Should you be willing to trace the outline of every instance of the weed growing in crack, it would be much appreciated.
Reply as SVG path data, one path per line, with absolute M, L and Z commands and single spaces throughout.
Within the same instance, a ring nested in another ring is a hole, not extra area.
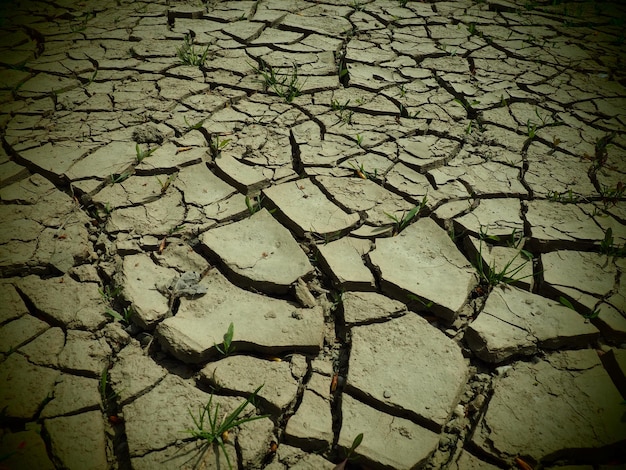
M 225 416 L 220 419 L 220 408 L 219 403 L 213 406 L 213 395 L 212 393 L 207 404 L 200 409 L 197 418 L 189 408 L 189 413 L 193 421 L 195 428 L 186 430 L 186 432 L 190 434 L 195 438 L 205 440 L 207 447 L 214 443 L 217 443 L 225 456 L 229 469 L 233 468 L 225 446 L 227 440 L 228 432 L 237 427 L 252 421 L 268 417 L 270 415 L 265 415 L 245 417 L 239 417 L 249 403 L 254 403 L 258 393 L 263 386 L 261 385 L 242 403 L 231 413 Z
M 216 135 L 214 139 L 212 137 L 209 143 L 212 155 L 215 159 L 220 156 L 222 150 L 230 143 L 232 139 L 225 139 L 221 140 L 219 135 Z
M 187 131 L 196 130 L 200 129 L 203 125 L 206 119 L 202 119 L 194 124 L 190 124 L 187 119 L 185 115 L 184 117 L 184 121 L 187 126 Z
M 364 6 L 361 2 L 357 0 L 354 0 L 348 5 L 356 11 L 360 11 L 364 10 L 365 7 Z
M 104 288 L 99 288 L 98 291 L 102 299 L 105 303 L 110 304 L 116 300 L 119 296 L 121 294 L 122 288 L 119 286 L 113 288 L 107 284 Z
M 123 182 L 131 176 L 131 172 L 124 172 L 126 173 L 118 174 L 111 174 L 109 178 L 110 178 L 110 184 L 112 185 Z
M 559 297 L 559 302 L 564 306 L 574 311 L 574 312 L 578 313 L 577 311 L 572 304 L 568 299 L 562 296 Z M 594 309 L 594 310 L 587 314 L 580 314 L 586 319 L 593 319 L 598 317 L 600 313 L 600 309 L 599 307 Z
M 99 384 L 99 391 L 100 393 L 102 406 L 104 411 L 107 411 L 110 407 L 111 402 L 116 399 L 118 395 L 117 393 L 110 391 L 109 377 L 108 370 L 108 366 L 103 369 L 100 377 Z
M 378 177 L 376 168 L 373 173 L 368 172 L 364 167 L 362 163 L 357 167 L 353 162 L 349 162 L 358 177 L 362 179 L 367 179 L 374 180 Z
M 425 195 L 419 205 L 418 205 L 411 209 L 407 214 L 406 210 L 401 217 L 398 217 L 394 214 L 390 214 L 385 211 L 385 215 L 391 219 L 394 223 L 394 226 L 392 235 L 395 236 L 407 227 L 415 217 L 417 217 L 420 213 L 425 207 L 427 202 L 427 195 Z
M 193 40 L 190 34 L 185 34 L 183 45 L 177 49 L 177 56 L 184 65 L 203 67 L 206 61 L 209 51 L 209 46 L 206 46 L 203 51 L 196 50 Z
M 160 193 L 161 195 L 165 194 L 165 193 L 173 181 L 177 178 L 178 174 L 179 173 L 174 173 L 170 175 L 163 181 L 157 176 L 155 174 L 155 177 L 159 183 L 160 185 Z
M 136 152 L 136 163 L 140 163 L 146 158 L 156 151 L 156 147 L 155 149 L 150 149 L 142 150 L 139 144 L 136 144 L 135 148 Z
M 354 439 L 351 446 L 346 453 L 345 459 L 335 466 L 333 470 L 344 470 L 349 461 L 355 460 L 355 457 L 353 456 L 354 452 L 360 445 L 363 439 L 363 433 L 359 433 Z
M 626 189 L 624 183 L 619 181 L 614 188 L 610 186 L 602 184 L 599 192 L 601 196 L 606 209 L 610 205 L 614 205 L 624 196 Z
M 491 286 L 495 286 L 499 284 L 503 284 L 507 285 L 533 276 L 533 274 L 522 276 L 518 276 L 522 271 L 533 259 L 533 255 L 526 250 L 520 249 L 512 259 L 511 258 L 501 270 L 497 270 L 494 261 L 489 265 L 485 265 L 483 261 L 482 251 L 484 239 L 488 238 L 497 241 L 501 239 L 497 236 L 489 235 L 481 229 L 479 247 L 479 251 L 476 256 L 475 265 L 481 281 Z M 513 247 L 517 247 L 521 241 L 517 239 L 515 229 L 506 245 Z M 527 259 L 514 267 L 514 262 L 521 256 Z
M 362 148 L 363 138 L 364 137 L 360 134 L 356 134 L 356 140 L 357 146 Z
M 341 121 L 346 124 L 351 124 L 352 122 L 353 111 L 348 109 L 348 105 L 350 101 L 349 99 L 343 104 L 338 101 L 333 99 L 331 102 L 331 109 L 336 112 L 338 112 L 338 116 Z
M 261 198 L 259 197 L 255 197 L 251 199 L 250 197 L 246 195 L 245 199 L 245 203 L 248 209 L 250 215 L 253 215 L 257 212 L 262 209 L 261 202 Z
M 559 193 L 556 191 L 549 191 L 547 195 L 548 200 L 555 202 L 568 203 L 575 203 L 580 202 L 581 199 L 580 196 L 574 194 L 571 188 L 567 192 L 563 193 Z
M 534 139 L 536 135 L 537 127 L 537 125 L 533 123 L 529 118 L 527 121 L 527 134 L 530 139 Z
M 408 294 L 407 297 L 410 301 L 414 301 L 417 302 L 427 309 L 429 309 L 433 306 L 434 302 L 430 301 L 426 302 L 419 297 L 419 296 L 412 294 Z
M 300 96 L 303 87 L 307 80 L 301 83 L 298 74 L 298 67 L 294 62 L 292 65 L 292 70 L 290 74 L 277 74 L 271 67 L 263 65 L 259 68 L 253 67 L 253 69 L 263 77 L 264 83 L 266 89 L 271 89 L 280 97 L 284 99 L 287 103 L 291 103 L 296 97 Z
M 127 325 L 130 324 L 131 317 L 135 314 L 134 310 L 131 306 L 123 308 L 123 315 L 111 308 L 107 308 L 104 312 L 116 320 Z
M 235 347 L 232 344 L 234 333 L 234 324 L 231 322 L 226 333 L 223 336 L 223 341 L 222 346 L 215 344 L 216 349 L 224 356 L 227 356 L 231 354 L 235 351 Z
M 609 256 L 618 257 L 626 257 L 626 243 L 621 246 L 615 243 L 611 228 L 609 227 L 606 231 L 603 239 L 600 243 L 600 253 L 605 254 Z

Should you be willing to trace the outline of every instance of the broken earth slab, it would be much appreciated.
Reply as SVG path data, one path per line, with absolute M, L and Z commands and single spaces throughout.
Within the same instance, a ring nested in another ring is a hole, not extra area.
M 538 250 L 543 252 L 551 250 L 566 249 L 580 249 L 584 247 L 590 248 L 604 239 L 605 234 L 590 216 L 578 205 L 541 200 L 527 201 L 526 221 L 530 227 L 531 243 L 535 245 Z
M 229 282 L 222 274 L 213 269 L 200 283 L 207 288 L 207 294 L 195 300 L 181 299 L 180 306 L 175 317 L 168 318 L 159 324 L 156 331 L 156 336 L 163 348 L 175 357 L 186 362 L 195 363 L 206 361 L 217 354 L 216 344 L 222 344 L 224 334 L 228 329 L 231 322 L 234 326 L 234 338 L 232 344 L 239 351 L 253 351 L 263 354 L 275 355 L 287 351 L 318 353 L 323 339 L 323 313 L 321 307 L 301 309 L 286 301 L 267 297 L 240 289 Z
M 610 455 L 610 446 L 626 438 L 626 428 L 622 421 L 623 411 L 622 398 L 606 372 L 594 350 L 556 352 L 534 362 L 516 362 L 507 375 L 495 379 L 493 395 L 470 441 L 486 455 L 506 465 L 510 464 L 516 456 L 523 455 L 543 465 L 562 460 L 572 463 L 598 461 Z
M 521 203 L 516 199 L 508 199 L 483 199 L 479 201 L 479 205 L 468 213 L 460 217 L 454 219 L 455 227 L 455 231 L 458 233 L 466 232 L 476 237 L 484 234 L 488 236 L 507 237 L 515 233 L 519 233 L 523 232 L 524 227 L 521 215 Z
M 354 326 L 362 324 L 373 323 L 392 318 L 402 316 L 408 313 L 407 308 L 405 304 L 396 300 L 391 299 L 375 292 L 344 292 L 341 299 L 341 304 L 343 311 L 344 320 L 347 326 Z
M 408 301 L 413 296 L 420 299 L 427 309 L 447 322 L 452 322 L 465 303 L 471 290 L 478 282 L 475 270 L 450 239 L 447 233 L 429 218 L 420 220 L 410 225 L 396 237 L 376 239 L 376 249 L 368 254 L 370 261 L 380 273 L 381 287 L 384 292 L 402 301 Z
M 53 470 L 56 468 L 50 459 L 47 452 L 46 445 L 41 435 L 42 430 L 41 425 L 33 423 L 26 423 L 23 430 L 15 432 L 3 431 L 0 441 L 0 453 L 3 457 L 3 465 L 10 469 L 26 469 Z
M 0 326 L 0 353 L 7 355 L 34 339 L 50 328 L 49 324 L 33 316 L 27 314 L 20 317 Z
M 44 420 L 45 433 L 49 436 L 51 452 L 64 468 L 75 468 L 99 470 L 105 470 L 110 468 L 106 453 L 107 439 L 101 410 L 95 410 L 75 415 L 58 417 Z
M 501 285 L 496 287 L 491 291 L 483 309 L 476 320 L 471 323 L 466 331 L 465 338 L 470 348 L 480 359 L 492 363 L 502 362 L 514 356 L 535 354 L 539 348 L 551 349 L 580 348 L 593 343 L 599 336 L 599 330 L 575 312 L 559 303 L 513 287 Z
M 346 452 L 351 446 L 357 435 L 363 433 L 363 439 L 361 444 L 354 453 L 358 457 L 360 462 L 365 462 L 373 468 L 407 470 L 421 467 L 425 463 L 435 450 L 439 442 L 439 435 L 408 420 L 387 414 L 358 401 L 345 393 L 342 398 L 342 424 L 338 444 Z
M 63 350 L 59 353 L 58 360 L 59 368 L 64 371 L 95 378 L 100 378 L 103 369 L 108 366 L 112 352 L 110 347 L 104 338 L 95 336 L 95 334 L 86 331 L 72 330 L 67 330 L 66 335 L 66 341 Z
M 142 328 L 147 329 L 153 329 L 157 323 L 171 314 L 169 300 L 166 296 L 167 286 L 172 278 L 179 274 L 174 269 L 162 267 L 154 263 L 148 254 L 139 254 L 127 256 L 123 259 L 121 277 L 119 285 L 123 286 L 123 297 L 131 303 L 134 313 L 130 319 Z
M 307 277 L 312 273 L 313 269 L 306 255 L 294 240 L 289 231 L 276 221 L 265 208 L 246 219 L 207 231 L 200 238 L 202 247 L 224 264 L 237 284 L 257 289 L 263 292 L 285 294 L 289 288 L 298 278 Z
M 353 327 L 348 380 L 346 392 L 400 416 L 407 416 L 427 427 L 439 431 L 449 418 L 459 399 L 468 374 L 467 364 L 458 345 L 418 315 L 411 312 L 403 316 L 382 323 Z
M 64 415 L 71 415 L 89 411 L 99 410 L 101 405 L 101 398 L 99 389 L 100 383 L 98 379 L 85 377 L 62 373 L 58 378 L 53 392 L 48 403 L 44 407 L 40 415 L 43 418 L 51 418 Z
M 146 355 L 139 344 L 136 340 L 131 340 L 131 342 L 116 355 L 112 366 L 109 372 L 109 382 L 118 399 L 119 404 L 123 405 L 155 386 L 160 381 L 166 376 L 167 372 L 164 368 L 155 363 L 153 359 Z
M 594 311 L 601 298 L 605 297 L 614 289 L 618 271 L 616 266 L 610 257 L 598 253 L 563 250 L 554 252 L 542 254 L 541 259 L 544 281 L 541 286 L 541 293 L 548 297 L 557 299 L 562 296 L 571 302 L 578 312 L 587 315 Z
M 58 190 L 55 186 L 42 176 L 35 174 L 26 179 L 8 186 L 0 190 L 0 199 L 3 203 L 0 207 L 0 218 L 3 222 L 3 230 L 0 234 L 0 267 L 8 274 L 12 271 L 23 271 L 29 268 L 43 270 L 50 266 L 61 272 L 66 272 L 73 266 L 84 262 L 94 256 L 87 229 L 90 221 L 71 197 Z
M 52 393 L 60 372 L 50 368 L 33 365 L 19 353 L 12 353 L 0 366 L 0 381 L 3 385 L 0 389 L 0 407 L 7 418 L 14 418 L 32 420 Z
M 68 275 L 58 278 L 41 279 L 33 275 L 22 278 L 15 284 L 23 296 L 29 300 L 37 312 L 45 318 L 50 319 L 53 324 L 60 324 L 67 328 L 94 331 L 99 330 L 108 320 L 105 315 L 106 305 L 101 295 L 97 284 L 89 282 L 77 282 Z
M 353 178 L 337 178 L 329 176 L 319 176 L 314 178 L 332 198 L 344 209 L 354 213 L 366 212 L 366 222 L 375 226 L 393 224 L 393 216 L 401 219 L 405 213 L 412 209 L 414 206 L 401 197 L 385 189 L 369 179 Z M 364 171 L 371 171 L 368 167 Z
M 266 360 L 249 356 L 237 355 L 224 358 L 218 361 L 207 364 L 200 372 L 200 380 L 212 387 L 225 393 L 236 393 L 247 397 L 255 391 L 259 386 L 264 385 L 257 394 L 258 399 L 262 402 L 266 403 L 269 410 L 273 415 L 280 415 L 296 398 L 299 383 L 304 377 L 293 377 L 289 362 L 274 360 Z
M 333 441 L 333 418 L 331 410 L 330 383 L 330 377 L 314 372 L 311 376 L 302 395 L 302 400 L 294 415 L 290 417 L 285 429 L 285 439 L 288 444 L 297 446 L 307 451 L 315 451 L 320 452 L 329 449 Z
M 360 219 L 358 214 L 348 214 L 328 200 L 321 190 L 308 179 L 276 185 L 263 190 L 264 195 L 278 208 L 278 217 L 295 232 L 297 236 L 303 237 L 307 232 L 311 232 L 322 237 L 346 231 L 357 224 Z
M 373 245 L 371 241 L 349 237 L 345 237 L 338 240 L 322 245 L 317 246 L 320 256 L 320 266 L 330 275 L 340 288 L 347 290 L 375 290 L 375 280 L 371 271 L 366 267 L 362 257 L 372 249 Z

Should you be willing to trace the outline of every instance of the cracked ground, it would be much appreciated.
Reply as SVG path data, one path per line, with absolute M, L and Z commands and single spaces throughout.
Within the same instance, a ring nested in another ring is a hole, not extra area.
M 608 469 L 626 466 L 626 84 L 624 42 L 626 10 L 619 1 L 503 0 L 418 1 L 384 0 L 131 1 L 5 0 L 0 11 L 0 469 L 342 469 Z M 198 438 L 203 409 L 218 417 L 259 418 L 215 433 L 213 443 Z

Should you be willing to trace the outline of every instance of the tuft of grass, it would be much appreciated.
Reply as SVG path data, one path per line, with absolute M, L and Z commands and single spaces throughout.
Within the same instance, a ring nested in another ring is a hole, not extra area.
M 572 310 L 577 313 L 578 313 L 570 301 L 566 298 L 562 296 L 559 297 L 559 302 L 564 306 Z M 582 314 L 582 316 L 586 319 L 593 319 L 598 317 L 600 313 L 600 308 L 595 308 L 593 311 L 588 314 Z
M 131 317 L 135 314 L 134 309 L 130 306 L 124 308 L 122 314 L 116 311 L 111 308 L 106 308 L 105 313 L 117 320 L 127 325 L 130 324 Z
M 600 243 L 600 252 L 608 256 L 619 257 L 626 257 L 626 243 L 621 246 L 615 244 L 613 235 L 612 234 L 612 230 L 610 227 L 606 230 L 604 238 Z
M 359 433 L 354 439 L 351 446 L 346 453 L 345 459 L 335 466 L 333 470 L 344 470 L 349 461 L 354 460 L 353 453 L 359 446 L 362 442 L 363 438 L 363 433 Z
M 112 185 L 123 182 L 131 176 L 131 172 L 124 172 L 126 173 L 118 174 L 111 174 L 110 177 L 110 181 L 111 185 Z
M 178 174 L 179 173 L 174 173 L 170 175 L 163 181 L 157 176 L 155 174 L 155 177 L 159 183 L 161 188 L 160 192 L 162 196 L 165 193 L 173 181 L 177 178 Z
M 287 103 L 291 103 L 295 98 L 301 95 L 302 88 L 307 81 L 301 82 L 298 75 L 298 66 L 293 62 L 291 74 L 278 74 L 270 67 L 262 64 L 260 68 L 253 67 L 253 69 L 263 77 L 264 83 L 266 89 L 271 89 L 280 97 L 284 99 Z
M 206 62 L 209 51 L 209 45 L 203 50 L 196 50 L 193 39 L 190 34 L 185 34 L 183 45 L 177 49 L 177 55 L 182 64 L 186 65 L 202 67 Z
M 232 344 L 234 333 L 234 324 L 231 322 L 226 333 L 223 336 L 223 341 L 222 346 L 215 345 L 216 349 L 224 356 L 227 356 L 231 354 L 235 351 L 235 347 Z
M 258 393 L 263 386 L 261 385 L 242 403 L 231 413 L 225 416 L 220 419 L 220 409 L 219 402 L 213 407 L 213 395 L 212 393 L 207 404 L 200 409 L 197 418 L 189 408 L 189 413 L 193 421 L 195 428 L 186 430 L 186 432 L 190 434 L 195 438 L 205 440 L 207 445 L 217 443 L 225 456 L 229 469 L 233 468 L 228 455 L 225 445 L 229 431 L 248 422 L 268 417 L 270 415 L 265 415 L 246 417 L 239 417 L 249 403 L 254 403 Z
M 371 173 L 365 169 L 363 164 L 361 162 L 358 167 L 352 162 L 349 162 L 358 177 L 362 179 L 366 179 L 375 180 L 377 177 L 377 169 L 375 168 L 373 173 Z
M 408 226 L 414 218 L 418 216 L 421 211 L 425 208 L 427 201 L 427 195 L 425 195 L 420 203 L 409 211 L 407 214 L 406 210 L 401 217 L 398 217 L 394 214 L 385 213 L 394 223 L 393 236 L 396 236 L 398 234 Z
M 533 274 L 522 276 L 518 276 L 528 263 L 532 261 L 533 255 L 526 250 L 519 250 L 517 254 L 499 271 L 496 268 L 495 261 L 488 265 L 483 262 L 482 250 L 483 238 L 481 238 L 479 244 L 479 251 L 476 256 L 475 267 L 482 281 L 490 286 L 495 286 L 499 284 L 503 284 L 507 285 L 533 276 Z M 524 262 L 514 267 L 512 266 L 521 255 L 526 259 Z
M 136 163 L 140 163 L 146 158 L 156 151 L 156 147 L 155 149 L 149 149 L 149 148 L 145 150 L 141 149 L 140 145 L 136 144 L 135 148 L 136 152 Z
M 213 157 L 216 158 L 220 156 L 222 150 L 230 143 L 232 139 L 220 139 L 219 134 L 216 134 L 215 138 L 211 138 L 209 144 Z
M 255 197 L 251 199 L 250 197 L 246 195 L 245 199 L 245 203 L 247 207 L 250 214 L 250 215 L 254 215 L 257 212 L 262 209 L 261 201 L 261 197 Z

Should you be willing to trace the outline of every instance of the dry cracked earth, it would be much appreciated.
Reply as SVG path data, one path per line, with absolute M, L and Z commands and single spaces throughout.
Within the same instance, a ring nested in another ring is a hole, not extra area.
M 0 274 L 0 469 L 168 469 L 173 468 L 340 469 L 356 436 L 364 436 L 346 465 L 365 469 L 624 469 L 626 450 L 626 137 L 625 8 L 617 1 L 468 0 L 432 2 L 385 0 L 132 1 L 126 0 L 2 1 L 0 47 Z M 218 416 L 262 417 L 220 434 L 224 446 L 204 444 L 191 433 L 203 406 Z

